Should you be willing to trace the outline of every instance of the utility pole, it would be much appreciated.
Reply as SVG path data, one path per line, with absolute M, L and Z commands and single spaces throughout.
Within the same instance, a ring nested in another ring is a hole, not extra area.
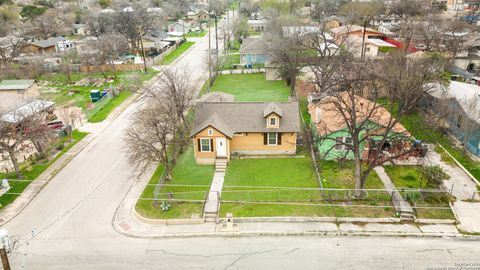
M 3 245 L 1 249 L 0 247 L 0 257 L 2 262 L 3 268 L 5 270 L 11 270 L 11 268 L 9 262 L 8 256 L 6 250 L 4 246 Z
M 208 61 L 209 76 L 208 83 L 207 92 L 211 92 L 210 91 L 212 76 L 211 59 L 211 34 L 210 23 L 208 26 Z
M 219 48 L 218 47 L 218 38 L 217 23 L 217 14 L 215 14 L 215 32 L 216 48 L 216 63 L 218 63 Z
M 363 30 L 362 40 L 361 55 L 361 59 L 364 60 L 365 58 L 365 40 L 366 30 L 367 20 L 365 16 Z

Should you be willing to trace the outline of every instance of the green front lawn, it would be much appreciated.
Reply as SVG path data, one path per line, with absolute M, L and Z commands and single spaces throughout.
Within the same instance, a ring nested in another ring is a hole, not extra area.
M 52 158 L 50 160 L 38 162 L 34 164 L 29 164 L 26 162 L 20 165 L 21 169 L 21 173 L 25 179 L 19 180 L 15 180 L 16 176 L 14 172 L 8 173 L 0 173 L 0 179 L 15 179 L 10 181 L 11 188 L 7 193 L 22 193 L 25 188 L 34 180 L 41 174 L 52 164 L 56 161 L 77 143 L 83 139 L 89 133 L 74 130 L 72 134 L 72 140 L 69 142 L 67 137 L 62 138 L 57 145 L 64 145 L 64 147 Z M 19 195 L 15 194 L 5 194 L 0 197 L 0 209 L 2 209 L 6 206 L 14 201 Z
M 185 41 L 187 42 L 182 43 L 179 47 L 169 54 L 164 57 L 160 62 L 160 65 L 167 65 L 171 63 L 186 51 L 196 42 L 189 41 Z
M 326 161 L 321 161 L 321 174 L 322 184 L 325 188 L 348 189 L 354 189 L 355 187 L 353 176 L 353 166 L 354 166 L 352 162 L 347 162 L 344 164 L 340 164 L 334 161 L 328 161 L 324 160 Z M 375 171 L 372 170 L 366 180 L 364 189 L 386 189 L 378 176 Z
M 421 168 L 418 166 L 404 166 L 388 165 L 384 165 L 385 170 L 388 175 L 397 189 L 406 188 L 427 188 L 434 189 L 439 188 L 428 183 L 423 178 L 421 175 Z
M 319 187 L 315 177 L 310 159 L 307 157 L 303 158 L 275 158 L 253 159 L 241 159 L 231 160 L 227 168 L 224 185 L 222 193 L 222 201 L 245 201 L 247 202 L 227 203 L 221 203 L 220 216 L 230 213 L 237 217 L 256 216 L 306 216 L 329 215 L 331 210 L 327 207 L 312 206 L 306 207 L 299 205 L 295 205 L 275 204 L 275 202 L 288 203 L 288 202 L 307 203 L 318 203 L 320 199 L 320 193 L 317 189 Z M 311 189 L 297 189 L 299 188 L 313 188 Z M 257 202 L 271 202 L 270 204 Z
M 235 101 L 239 102 L 242 101 L 275 101 L 279 102 L 284 101 L 288 101 L 288 97 L 290 96 L 290 90 L 284 81 L 267 81 L 263 72 L 258 74 L 249 74 L 227 75 L 219 75 L 212 86 L 212 91 L 219 91 L 235 95 Z
M 165 183 L 162 188 L 158 197 L 158 205 L 165 199 L 169 198 L 181 200 L 204 200 L 209 190 L 215 168 L 211 165 L 196 165 L 193 153 L 193 147 L 190 146 L 179 158 L 172 172 L 173 181 Z M 183 201 L 175 202 L 170 201 L 171 209 L 163 213 L 159 206 L 155 206 L 153 200 L 142 200 L 142 198 L 146 199 L 150 199 L 154 198 L 154 194 L 155 186 L 158 182 L 163 172 L 163 167 L 161 164 L 155 172 L 142 194 L 136 205 L 136 211 L 141 215 L 148 218 L 165 219 L 188 219 L 195 215 L 202 216 L 203 210 L 203 202 L 187 202 Z M 176 185 L 192 185 L 190 186 L 170 186 L 167 184 Z

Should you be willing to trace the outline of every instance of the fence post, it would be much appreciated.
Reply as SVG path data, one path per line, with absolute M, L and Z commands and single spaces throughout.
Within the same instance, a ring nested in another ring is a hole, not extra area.
M 451 187 L 449 196 L 451 197 L 453 193 L 454 184 L 453 182 Z

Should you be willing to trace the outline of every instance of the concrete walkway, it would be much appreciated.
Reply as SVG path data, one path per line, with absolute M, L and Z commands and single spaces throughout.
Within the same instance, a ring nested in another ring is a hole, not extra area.
M 442 161 L 440 155 L 432 149 L 428 153 L 426 157 L 427 164 L 433 165 L 437 165 L 443 168 L 450 177 L 450 179 L 444 181 L 444 183 L 447 188 L 452 190 L 452 194 L 456 199 L 453 203 L 453 209 L 460 223 L 457 227 L 463 231 L 474 233 L 475 232 L 480 232 L 480 202 L 472 202 L 469 200 L 480 200 L 479 194 L 476 188 L 476 183 L 459 167 L 455 165 L 449 165 Z
M 207 213 L 218 213 L 219 207 L 219 200 L 223 186 L 225 174 L 225 172 L 215 172 L 213 178 L 209 193 L 207 200 L 205 204 L 204 212 Z
M 378 166 L 374 168 L 374 169 L 377 174 L 383 183 L 389 194 L 395 194 L 391 197 L 395 198 L 391 200 L 393 200 L 393 204 L 397 212 L 402 213 L 409 213 L 413 214 L 413 210 L 409 203 L 405 201 L 392 182 L 390 178 L 386 173 L 384 168 L 382 166 Z

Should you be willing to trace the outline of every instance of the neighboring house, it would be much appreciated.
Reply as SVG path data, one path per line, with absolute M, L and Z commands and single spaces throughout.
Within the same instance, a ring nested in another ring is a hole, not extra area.
M 37 113 L 42 112 L 47 112 L 48 114 L 47 118 L 50 117 L 54 118 L 54 107 L 55 103 L 51 101 L 47 101 L 35 99 L 24 103 L 0 115 L 0 120 L 7 123 L 16 124 L 21 123 L 24 119 L 29 117 Z
M 298 106 L 298 102 L 277 102 L 273 103 L 255 102 L 198 102 L 195 109 L 195 118 L 191 134 L 193 143 L 196 162 L 200 164 L 214 164 L 217 158 L 230 160 L 235 155 L 257 156 L 276 155 L 296 155 L 297 135 L 300 131 L 300 122 Z
M 247 23 L 249 27 L 249 31 L 254 32 L 258 32 L 263 33 L 267 27 L 268 23 L 266 20 L 248 20 Z
M 35 80 L 4 80 L 0 82 L 0 110 L 7 111 L 19 106 L 32 99 L 39 98 L 40 94 L 38 87 Z
M 201 10 L 199 11 L 191 11 L 187 13 L 187 17 L 190 21 L 191 20 L 198 22 L 206 22 L 208 21 L 210 17 L 207 11 Z
M 259 64 L 264 64 L 268 58 L 268 44 L 265 39 L 260 37 L 261 38 L 247 38 L 243 39 L 239 50 L 240 58 L 240 64 L 246 65 Z
M 363 26 L 353 25 L 344 25 L 342 26 L 330 29 L 333 35 L 333 38 L 337 45 L 342 44 L 347 38 L 352 36 L 359 37 L 363 37 L 364 34 L 366 39 L 381 39 L 387 36 L 385 34 L 371 28 L 365 28 L 365 32 Z
M 452 63 L 457 67 L 467 72 L 476 73 L 480 72 L 480 36 L 477 34 L 471 34 L 471 36 L 469 37 L 458 51 Z
M 325 43 L 328 44 L 328 47 L 337 46 L 333 42 L 332 36 L 327 32 L 319 25 L 305 25 L 301 26 L 286 26 L 282 27 L 283 35 L 286 38 L 293 38 L 298 41 L 299 39 L 302 44 L 299 44 L 299 47 L 306 47 L 308 48 L 317 46 L 319 44 L 325 45 Z M 323 41 L 321 40 L 326 39 Z
M 170 46 L 169 42 L 162 41 L 162 39 L 157 37 L 149 36 L 147 36 L 142 39 L 143 43 L 143 46 L 146 52 L 154 52 L 159 53 L 164 51 Z
M 186 23 L 182 21 L 178 21 L 178 22 L 173 23 L 169 25 L 168 26 L 168 32 L 175 32 L 186 33 L 190 32 L 191 26 L 191 25 Z
M 353 154 L 348 145 L 352 140 L 344 118 L 336 105 L 332 102 L 335 98 L 330 96 L 326 96 L 317 101 L 308 105 L 308 110 L 311 117 L 312 125 L 312 130 L 319 138 L 317 146 L 322 157 L 328 160 L 342 158 L 353 159 Z M 376 132 L 381 130 L 388 124 L 391 117 L 390 113 L 384 108 L 375 104 L 374 102 L 356 95 L 355 104 L 358 109 L 356 113 L 358 124 L 362 121 L 368 121 L 369 132 L 364 131 L 360 136 L 363 138 L 366 136 L 370 137 L 366 141 L 371 143 L 380 140 Z M 394 126 L 388 140 L 381 150 L 390 150 L 398 139 L 406 139 L 410 137 L 410 133 L 399 123 Z M 364 158 L 368 158 L 368 143 L 361 144 L 361 153 Z M 350 100 L 347 98 L 342 98 L 342 100 Z M 369 115 L 368 120 L 366 115 Z
M 391 50 L 397 48 L 397 46 L 393 44 L 378 38 L 366 38 L 363 42 L 363 38 L 359 36 L 348 36 L 343 45 L 345 45 L 347 49 L 351 51 L 355 57 L 361 57 L 362 51 L 362 45 L 365 41 L 364 52 L 366 58 L 379 58 L 383 57 Z
M 448 86 L 444 86 L 438 85 L 434 90 L 429 92 L 430 96 L 425 101 L 424 108 L 435 114 L 446 118 L 446 126 L 450 133 L 463 143 L 465 143 L 464 147 L 477 156 L 480 156 L 480 87 L 473 84 L 451 81 Z
M 340 16 L 333 15 L 323 19 L 323 22 L 326 27 L 330 29 L 339 27 L 345 24 L 346 20 L 344 17 Z
M 73 29 L 72 33 L 73 35 L 82 36 L 90 35 L 90 33 L 88 25 L 84 24 L 73 24 L 72 31 Z
M 370 23 L 371 26 L 375 27 L 381 25 L 381 24 L 386 25 L 397 25 L 397 26 L 402 23 L 402 20 L 398 15 L 394 14 L 383 14 L 376 16 Z
M 74 47 L 74 42 L 68 40 L 64 37 L 55 37 L 44 40 L 40 40 L 32 42 L 27 43 L 22 49 L 22 53 L 37 54 L 52 53 L 65 51 Z

